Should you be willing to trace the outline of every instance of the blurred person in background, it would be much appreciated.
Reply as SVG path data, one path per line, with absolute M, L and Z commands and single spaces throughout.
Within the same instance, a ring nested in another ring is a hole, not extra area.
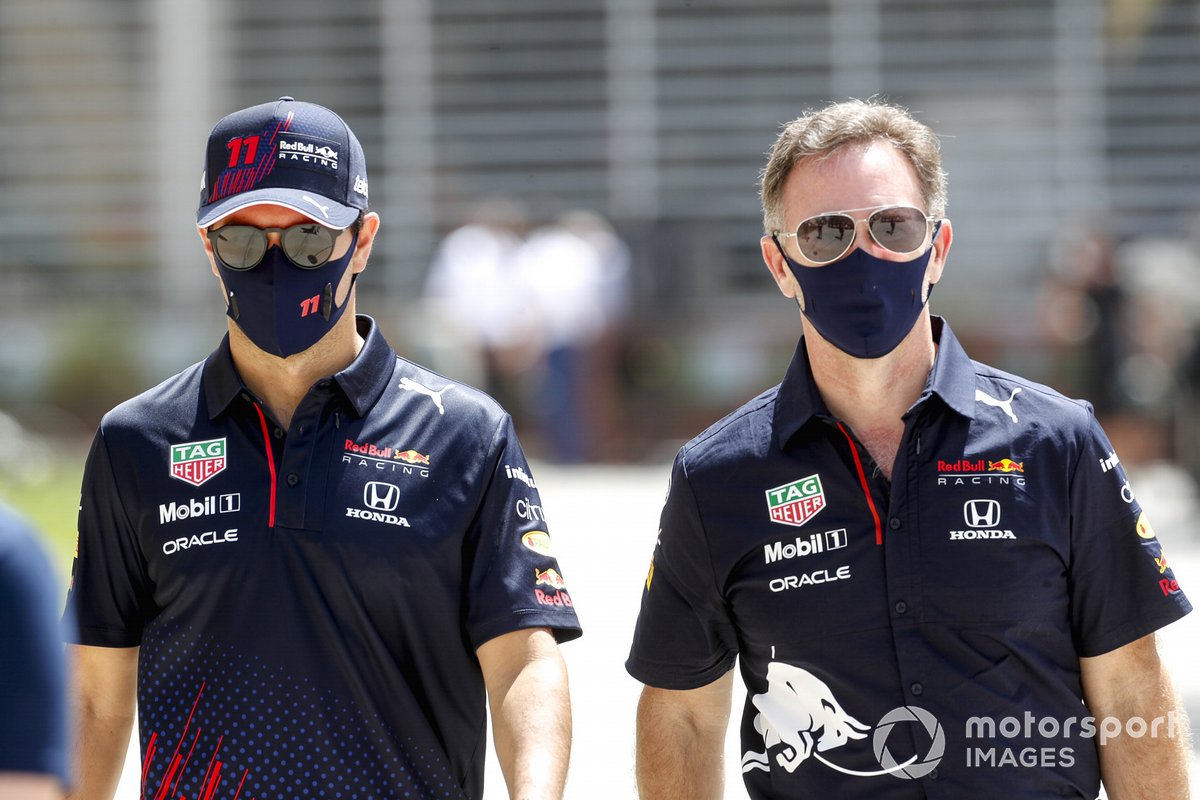
M 67 608 L 80 620 L 74 651 L 79 677 L 81 778 L 76 798 L 111 798 L 124 760 L 136 702 L 141 743 L 143 797 L 299 797 L 313 796 L 478 798 L 483 795 L 487 700 L 491 706 L 496 753 L 512 797 L 561 798 L 570 751 L 571 719 L 566 670 L 556 642 L 579 636 L 580 629 L 542 518 L 513 513 L 514 506 L 540 508 L 540 499 L 510 418 L 494 400 L 397 356 L 370 317 L 355 315 L 355 281 L 366 267 L 381 219 L 367 209 L 368 181 L 361 145 L 342 119 L 327 108 L 286 98 L 234 112 L 217 123 L 209 136 L 197 223 L 203 248 L 225 301 L 229 333 L 210 357 L 104 415 L 85 466 L 76 557 Z
M 59 619 L 61 591 L 48 559 L 30 528 L 11 511 L 0 504 L 0 800 L 50 800 L 62 797 L 70 781 L 68 755 L 67 676 Z M 69 626 L 69 618 L 62 623 L 63 630 Z
M 1126 349 L 1125 322 L 1126 292 L 1116 268 L 1115 243 L 1104 230 L 1078 223 L 1065 226 L 1051 243 L 1048 261 L 1038 292 L 1037 307 L 1042 350 L 1050 360 L 1046 368 L 1060 390 L 1087 398 L 1111 439 L 1119 444 L 1112 426 L 1112 415 L 1127 405 L 1115 366 L 1123 357 Z
M 564 213 L 554 223 L 535 229 L 517 253 L 517 282 L 523 296 L 530 299 L 538 331 L 540 357 L 530 377 L 531 408 L 545 442 L 547 457 L 559 463 L 579 463 L 615 454 L 619 413 L 618 342 L 628 303 L 629 250 L 606 219 L 592 211 L 577 209 Z
M 468 223 L 450 232 L 436 250 L 424 288 L 424 303 L 435 330 L 429 347 L 447 371 L 461 365 L 512 411 L 536 454 L 557 463 L 576 463 L 619 456 L 620 401 L 619 380 L 620 339 L 628 305 L 629 251 L 605 218 L 584 208 L 567 211 L 550 223 L 530 229 L 523 210 L 514 200 L 489 199 L 474 210 Z
M 637 778 L 643 798 L 714 798 L 723 794 L 722 759 L 735 660 L 748 690 L 741 721 L 742 777 L 753 798 L 1096 797 L 1103 779 L 1110 797 L 1187 796 L 1187 722 L 1156 648 L 1154 632 L 1191 611 L 1144 510 L 1089 404 L 969 359 L 944 319 L 929 314 L 928 295 L 944 274 L 953 237 L 937 137 L 903 109 L 878 101 L 850 101 L 807 113 L 783 127 L 762 176 L 762 256 L 781 292 L 800 306 L 802 335 L 785 379 L 686 444 L 676 458 L 626 669 L 645 684 L 638 709 Z M 1142 732 L 1099 739 L 1080 720 L 1088 716 Z M 1008 718 L 1038 721 L 1015 731 L 994 724 Z
M 500 197 L 483 200 L 471 210 L 467 222 L 446 235 L 435 252 L 424 284 L 423 299 L 432 332 L 428 345 L 438 369 L 480 386 L 523 422 L 527 397 L 521 386 L 522 375 L 534 366 L 539 356 L 538 326 L 531 305 L 518 278 L 517 258 L 529 225 L 524 207 L 512 198 Z

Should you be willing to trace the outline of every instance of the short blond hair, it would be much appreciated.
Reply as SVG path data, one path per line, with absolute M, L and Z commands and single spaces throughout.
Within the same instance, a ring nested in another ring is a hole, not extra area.
M 939 140 L 930 128 L 916 120 L 904 108 L 872 98 L 868 100 L 853 100 L 831 104 L 819 110 L 809 111 L 785 125 L 771 149 L 767 163 L 761 174 L 760 184 L 764 229 L 768 234 L 780 231 L 785 223 L 781 200 L 784 185 L 793 168 L 804 159 L 827 157 L 846 144 L 864 144 L 880 140 L 889 142 L 905 155 L 913 166 L 920 184 L 928 215 L 940 218 L 944 215 L 947 202 L 946 176 L 941 167 Z

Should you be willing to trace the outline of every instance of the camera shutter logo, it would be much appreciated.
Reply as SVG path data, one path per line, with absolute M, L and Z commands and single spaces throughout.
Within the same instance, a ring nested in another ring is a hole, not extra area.
M 367 483 L 364 489 L 364 502 L 367 507 L 375 511 L 388 512 L 395 510 L 398 505 L 400 496 L 400 488 L 393 484 L 377 481 L 372 481 Z
M 890 711 L 880 720 L 875 729 L 872 741 L 874 753 L 881 766 L 891 774 L 898 778 L 913 779 L 922 777 L 934 771 L 944 755 L 946 743 L 944 730 L 934 715 L 925 709 L 914 706 L 901 706 Z M 899 764 L 887 746 L 887 740 L 893 728 L 900 722 L 921 725 L 930 740 L 929 750 L 923 757 L 915 756 Z
M 995 528 L 1000 523 L 1001 511 L 999 501 L 987 499 L 976 499 L 968 501 L 964 504 L 964 518 L 967 527 L 972 529 L 989 528 Z

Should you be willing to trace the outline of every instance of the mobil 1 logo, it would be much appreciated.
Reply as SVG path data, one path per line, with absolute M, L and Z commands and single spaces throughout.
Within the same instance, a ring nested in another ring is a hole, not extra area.
M 791 540 L 779 541 L 764 545 L 764 559 L 767 564 L 818 554 L 843 548 L 847 545 L 847 530 L 842 528 L 821 533 L 814 533 L 804 536 L 798 536 Z
M 230 494 L 211 495 L 201 498 L 192 498 L 185 502 L 159 504 L 159 525 L 166 525 L 174 522 L 211 516 L 216 514 L 233 513 L 241 510 L 240 493 L 228 493 Z

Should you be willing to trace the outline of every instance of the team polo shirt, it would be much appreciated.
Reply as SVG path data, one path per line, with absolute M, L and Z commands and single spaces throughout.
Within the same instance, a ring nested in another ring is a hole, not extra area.
M 647 685 L 678 690 L 702 687 L 728 672 L 737 657 L 748 692 L 741 721 L 742 774 L 752 798 L 1095 797 L 1098 791 L 1097 728 L 1082 701 L 1079 658 L 1111 652 L 1191 611 L 1117 456 L 1085 403 L 970 360 L 942 320 L 934 319 L 939 351 L 925 390 L 910 410 L 889 483 L 849 427 L 829 414 L 814 383 L 802 340 L 784 380 L 686 444 L 677 455 L 627 669 Z M 1155 733 L 1181 735 L 1179 722 L 1163 718 Z
M 137 687 L 145 798 L 481 798 L 485 745 L 485 688 L 475 649 L 494 637 L 520 629 L 548 627 L 561 642 L 581 634 L 570 596 L 552 551 L 536 484 L 508 415 L 486 395 L 397 357 L 368 317 L 357 320 L 365 345 L 349 368 L 311 387 L 285 432 L 238 378 L 226 340 L 210 358 L 108 413 L 103 420 L 86 464 L 79 522 L 79 549 L 68 603 L 78 617 L 81 644 L 116 647 L 140 646 Z
M 50 563 L 31 530 L 13 514 L 0 505 L 0 772 L 32 773 L 55 776 L 65 787 L 69 785 L 66 667 L 59 627 L 61 590 Z

